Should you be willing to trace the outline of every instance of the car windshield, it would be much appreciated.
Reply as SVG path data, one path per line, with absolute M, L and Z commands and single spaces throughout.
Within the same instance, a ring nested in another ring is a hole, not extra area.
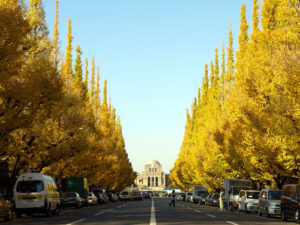
M 128 195 L 128 192 L 123 192 L 120 194 L 124 195 Z
M 280 200 L 281 198 L 281 191 L 268 191 L 268 199 L 271 200 Z
M 250 188 L 247 187 L 233 187 L 232 190 L 233 190 L 232 194 L 235 195 L 239 195 L 239 194 L 241 190 L 246 190 Z
M 259 192 L 247 192 L 247 198 L 252 199 L 259 199 Z
M 92 192 L 102 194 L 103 192 L 103 190 L 101 189 L 97 190 L 95 190 Z
M 206 192 L 204 193 L 203 193 L 199 196 L 204 197 L 208 196 L 208 193 Z
M 66 193 L 62 193 L 62 197 L 73 197 L 71 198 L 76 197 L 76 193 L 70 192 L 64 192 Z
M 43 181 L 39 180 L 33 180 L 27 181 L 21 180 L 23 181 L 19 181 L 16 188 L 16 191 L 20 193 L 25 193 L 40 192 L 44 190 L 44 188 Z
M 207 192 L 205 191 L 198 191 L 200 190 L 196 191 L 196 196 L 200 196 L 204 194 L 205 193 Z
M 88 193 L 88 196 L 93 196 L 93 193 Z

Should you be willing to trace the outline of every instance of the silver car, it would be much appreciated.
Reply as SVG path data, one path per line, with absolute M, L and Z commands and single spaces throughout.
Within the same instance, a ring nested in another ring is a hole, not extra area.
M 283 191 L 279 190 L 267 189 L 262 189 L 260 193 L 259 202 L 259 206 L 258 215 L 260 215 L 264 214 L 268 217 L 270 217 L 270 215 L 278 215 L 278 217 L 281 213 L 281 203 L 280 205 L 281 193 Z

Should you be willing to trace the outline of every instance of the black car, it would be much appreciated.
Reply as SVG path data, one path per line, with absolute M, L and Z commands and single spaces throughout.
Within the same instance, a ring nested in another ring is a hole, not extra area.
M 82 208 L 84 203 L 83 204 L 83 200 L 77 192 L 62 192 L 61 195 L 61 204 L 60 204 L 62 208 L 67 207 L 71 207 Z
M 200 205 L 204 205 L 206 200 L 206 198 L 208 195 L 207 191 L 206 193 L 201 194 L 198 199 L 199 199 L 198 202 Z
M 292 218 L 294 219 L 296 223 L 300 223 L 300 184 L 287 184 L 289 185 L 284 185 L 283 188 L 281 198 L 281 217 L 283 221 L 287 220 L 287 218 Z

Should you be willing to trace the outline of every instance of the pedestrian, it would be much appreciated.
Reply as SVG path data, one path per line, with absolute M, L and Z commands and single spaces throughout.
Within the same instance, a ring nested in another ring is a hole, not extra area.
M 220 211 L 224 211 L 224 189 L 222 188 L 221 190 L 219 199 Z
M 174 208 L 175 206 L 175 190 L 173 190 L 172 192 L 171 199 L 171 203 L 170 201 L 169 206 L 173 205 Z

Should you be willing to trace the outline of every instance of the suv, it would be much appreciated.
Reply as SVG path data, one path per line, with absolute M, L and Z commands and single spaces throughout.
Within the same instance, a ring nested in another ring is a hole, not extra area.
M 300 209 L 300 184 L 287 184 L 289 185 L 284 185 L 282 192 L 281 199 L 281 217 L 284 222 L 287 218 L 294 218 L 296 223 L 300 223 L 299 215 Z
M 262 189 L 260 193 L 259 202 L 259 206 L 258 215 L 261 216 L 262 214 L 266 214 L 266 217 L 270 217 L 270 215 L 280 215 L 280 206 L 281 190 L 263 189 Z

